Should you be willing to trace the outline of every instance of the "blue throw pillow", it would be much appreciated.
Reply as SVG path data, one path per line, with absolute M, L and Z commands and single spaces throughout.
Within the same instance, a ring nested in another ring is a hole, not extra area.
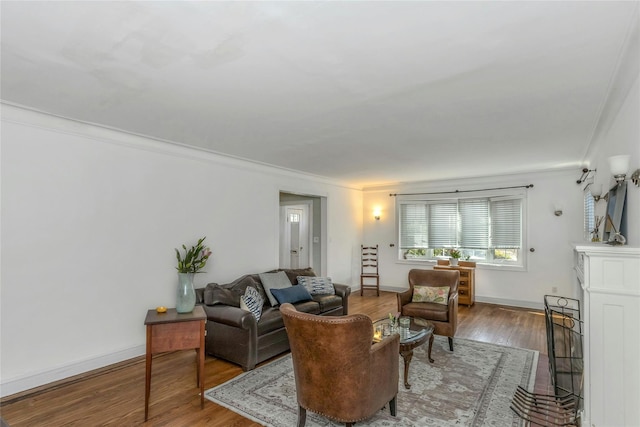
M 275 297 L 279 304 L 290 303 L 294 303 L 298 302 L 311 300 L 313 298 L 311 296 L 304 286 L 296 285 L 281 289 L 270 289 L 274 297 Z

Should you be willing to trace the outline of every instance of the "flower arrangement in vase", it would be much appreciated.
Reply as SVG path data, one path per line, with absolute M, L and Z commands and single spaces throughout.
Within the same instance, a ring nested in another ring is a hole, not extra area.
M 206 237 L 204 237 L 198 240 L 197 244 L 189 249 L 183 244 L 182 247 L 184 251 L 184 258 L 178 249 L 175 249 L 177 261 L 178 261 L 176 268 L 178 272 L 178 283 L 176 309 L 177 313 L 190 313 L 195 308 L 196 296 L 193 281 L 194 275 L 204 268 L 212 252 L 209 247 L 205 247 L 203 243 Z

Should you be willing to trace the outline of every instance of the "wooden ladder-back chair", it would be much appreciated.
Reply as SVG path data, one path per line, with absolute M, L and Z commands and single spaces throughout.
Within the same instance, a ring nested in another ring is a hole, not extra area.
M 376 291 L 377 296 L 379 296 L 379 281 L 378 258 L 378 245 L 372 246 L 367 246 L 361 245 L 361 271 L 360 282 L 361 286 L 360 291 L 362 296 L 365 289 L 377 290 Z M 375 280 L 375 284 L 369 283 Z

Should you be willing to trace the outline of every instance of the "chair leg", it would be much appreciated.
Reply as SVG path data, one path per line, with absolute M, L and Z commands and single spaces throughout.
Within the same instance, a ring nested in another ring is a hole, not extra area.
M 299 405 L 298 410 L 298 418 L 297 427 L 304 427 L 306 423 L 306 409 Z
M 448 337 L 449 347 L 451 352 L 453 352 L 453 337 Z
M 390 414 L 395 417 L 396 416 L 397 400 L 397 395 L 395 395 L 391 401 L 389 403 L 390 410 Z

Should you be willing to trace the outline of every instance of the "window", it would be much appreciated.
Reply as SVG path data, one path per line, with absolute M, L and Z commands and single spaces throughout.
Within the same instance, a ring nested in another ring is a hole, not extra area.
M 461 251 L 463 258 L 483 264 L 524 266 L 524 209 L 526 198 L 523 192 L 509 194 L 503 193 L 491 194 L 479 193 L 470 193 L 469 197 L 428 199 L 428 194 L 421 199 L 416 196 L 406 196 L 398 195 L 396 201 L 398 223 L 399 259 L 433 260 L 441 256 L 447 256 L 449 249 L 456 248 Z
M 584 236 L 585 240 L 590 240 L 594 237 L 593 233 L 596 227 L 595 220 L 595 200 L 590 190 L 587 190 L 584 195 Z

